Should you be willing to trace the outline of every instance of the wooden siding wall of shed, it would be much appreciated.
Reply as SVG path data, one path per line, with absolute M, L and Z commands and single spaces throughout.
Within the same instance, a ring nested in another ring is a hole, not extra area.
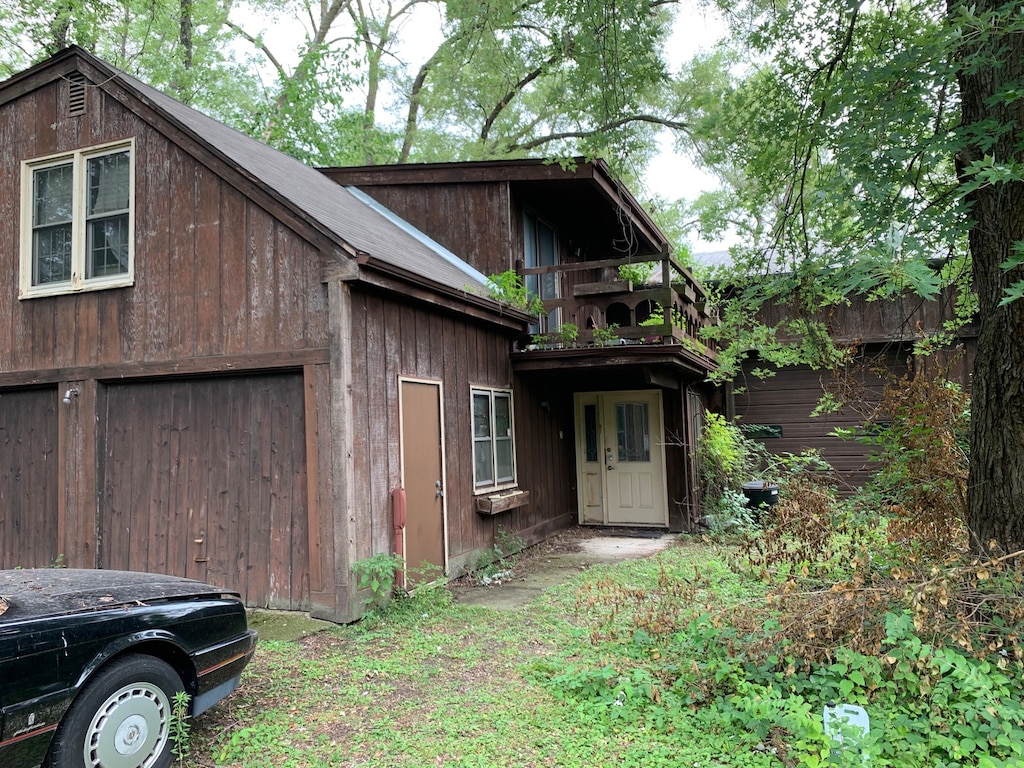
M 515 387 L 514 398 L 519 486 L 531 492 L 530 505 L 492 518 L 475 512 L 473 488 L 473 454 L 470 386 L 513 388 L 508 337 L 453 316 L 439 314 L 411 304 L 401 304 L 376 293 L 352 291 L 353 435 L 357 503 L 370 508 L 358 511 L 360 518 L 372 521 L 370 528 L 355 531 L 357 560 L 378 552 L 391 552 L 393 535 L 390 493 L 401 480 L 398 389 L 399 376 L 442 382 L 446 460 L 445 492 L 448 520 L 449 551 L 453 562 L 463 554 L 491 546 L 498 526 L 516 532 L 542 526 L 548 517 L 571 509 L 545 489 L 561 487 L 557 474 L 564 464 L 562 456 L 552 456 L 551 443 L 534 419 L 550 420 L 529 391 Z
M 761 379 L 749 373 L 753 368 L 766 366 L 755 361 L 746 362 L 742 393 L 735 394 L 735 406 L 740 425 L 766 425 L 782 427 L 782 436 L 760 440 L 772 454 L 799 453 L 806 449 L 815 449 L 831 464 L 836 473 L 841 492 L 847 492 L 864 484 L 873 472 L 869 459 L 870 448 L 855 441 L 841 439 L 830 434 L 837 428 L 856 428 L 861 426 L 880 400 L 884 381 L 875 371 L 883 368 L 898 377 L 910 370 L 910 349 L 903 345 L 872 345 L 848 371 L 849 386 L 860 395 L 839 411 L 812 417 L 811 413 L 826 390 L 833 386 L 833 376 L 827 371 L 812 370 L 806 366 L 790 366 L 779 369 L 769 378 Z
M 508 185 L 501 182 L 458 185 L 430 184 L 408 186 L 400 185 L 365 186 L 362 190 L 373 198 L 486 275 L 498 274 L 515 266 L 508 260 L 511 252 Z

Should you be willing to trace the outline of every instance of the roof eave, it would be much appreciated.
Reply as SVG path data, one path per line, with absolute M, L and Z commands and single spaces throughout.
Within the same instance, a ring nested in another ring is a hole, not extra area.
M 465 289 L 460 290 L 444 284 L 424 279 L 420 276 L 365 253 L 360 253 L 359 258 L 360 273 L 356 282 L 396 291 L 396 282 L 404 286 L 403 295 L 422 302 L 446 308 L 501 327 L 517 335 L 526 332 L 534 317 L 527 313 Z

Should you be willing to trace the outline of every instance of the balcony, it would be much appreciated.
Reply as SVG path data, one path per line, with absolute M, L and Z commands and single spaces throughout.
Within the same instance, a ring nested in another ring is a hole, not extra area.
M 558 349 L 590 349 L 639 344 L 673 346 L 713 366 L 716 354 L 699 337 L 701 329 L 718 321 L 708 312 L 705 290 L 685 267 L 670 254 L 647 260 L 640 257 L 575 262 L 543 267 L 529 268 L 518 265 L 517 271 L 520 276 L 538 275 L 549 283 L 553 274 L 559 297 L 542 300 L 546 315 L 540 331 L 520 345 L 524 351 L 535 352 Z M 640 263 L 653 264 L 653 276 L 641 285 L 619 277 L 619 266 Z

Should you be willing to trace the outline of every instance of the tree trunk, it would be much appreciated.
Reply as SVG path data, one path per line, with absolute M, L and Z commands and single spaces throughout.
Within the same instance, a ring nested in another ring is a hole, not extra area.
M 1014 180 L 985 183 L 967 194 L 971 223 L 969 239 L 975 289 L 979 300 L 980 333 L 972 385 L 970 474 L 968 496 L 968 525 L 976 549 L 987 552 L 992 545 L 1005 552 L 1024 550 L 1024 299 L 1000 307 L 1007 286 L 1024 278 L 1024 268 L 1003 269 L 1000 265 L 1012 257 L 1014 244 L 1024 240 L 1024 181 Z M 980 35 L 964 34 L 958 78 L 961 92 L 963 126 L 969 138 L 957 164 L 963 181 L 977 180 L 965 174 L 971 163 L 993 156 L 998 165 L 1024 162 L 1024 99 L 996 95 L 1024 85 L 1024 33 L 1005 31 L 1005 24 L 988 26 Z M 971 0 L 977 18 L 1008 6 L 1005 0 Z M 961 0 L 949 0 L 948 9 L 951 19 L 961 6 Z M 998 138 L 992 124 L 1005 129 Z

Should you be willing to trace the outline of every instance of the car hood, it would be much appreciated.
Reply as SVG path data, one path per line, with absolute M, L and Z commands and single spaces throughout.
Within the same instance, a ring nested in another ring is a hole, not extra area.
M 166 575 L 127 571 L 46 568 L 9 570 L 0 571 L 0 622 L 89 611 L 152 601 L 237 593 L 194 580 Z

